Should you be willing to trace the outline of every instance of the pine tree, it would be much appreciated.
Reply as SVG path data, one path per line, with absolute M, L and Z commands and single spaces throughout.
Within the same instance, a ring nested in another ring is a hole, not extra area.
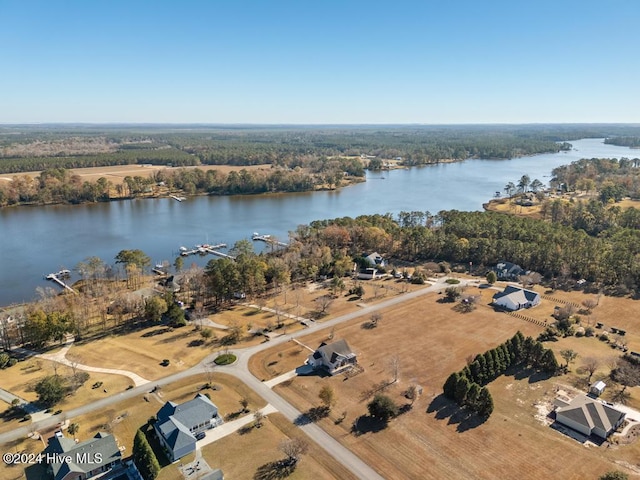
M 531 336 L 525 338 L 522 348 L 522 359 L 526 366 L 532 365 L 533 361 L 533 356 L 535 341 Z
M 482 387 L 476 383 L 472 383 L 467 394 L 465 401 L 465 405 L 469 407 L 472 411 L 477 411 L 479 398 Z
M 484 382 L 484 373 L 481 368 L 479 362 L 476 360 L 469 365 L 472 377 L 471 379 L 474 383 L 483 384 Z
M 489 351 L 488 351 L 484 353 L 484 357 L 486 362 L 486 377 L 485 381 L 488 382 L 494 379 L 496 375 L 496 370 L 493 357 Z
M 487 368 L 487 363 L 485 358 L 484 355 L 478 355 L 477 359 L 480 366 L 480 370 L 482 375 L 482 382 L 477 382 L 482 385 L 486 384 L 489 380 L 490 379 L 490 375 Z
M 500 358 L 498 352 L 496 348 L 493 349 L 489 351 L 494 363 L 494 376 L 497 377 L 503 374 L 504 372 L 504 363 Z
M 477 413 L 482 416 L 486 418 L 490 416 L 493 411 L 494 407 L 492 397 L 490 393 L 486 387 L 482 387 L 479 394 L 478 400 L 478 404 Z
M 551 349 L 546 349 L 542 357 L 541 362 L 540 368 L 541 368 L 546 372 L 551 373 L 555 373 L 559 370 L 559 365 L 555 356 Z
M 465 400 L 470 389 L 471 385 L 469 381 L 465 376 L 459 377 L 455 387 L 455 400 L 460 406 L 464 405 Z
M 447 379 L 443 387 L 443 392 L 446 397 L 450 399 L 455 399 L 455 392 L 457 383 L 460 376 L 458 372 L 453 372 Z
M 134 438 L 134 442 L 132 450 L 134 461 L 144 480 L 154 480 L 159 473 L 161 468 L 155 455 L 149 444 L 145 435 L 139 428 Z

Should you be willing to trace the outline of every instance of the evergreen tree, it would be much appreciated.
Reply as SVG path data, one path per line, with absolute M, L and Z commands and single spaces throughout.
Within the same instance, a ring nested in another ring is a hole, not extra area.
M 486 387 L 482 387 L 479 394 L 478 400 L 478 404 L 477 413 L 482 416 L 486 418 L 490 416 L 493 411 L 494 407 L 492 397 L 490 393 Z
M 486 382 L 488 382 L 492 380 L 496 377 L 496 370 L 493 357 L 489 351 L 488 351 L 483 354 L 486 362 Z
M 542 357 L 540 364 L 540 368 L 546 372 L 550 373 L 554 373 L 558 371 L 559 365 L 555 356 L 551 349 L 546 349 Z
M 474 383 L 483 384 L 484 382 L 484 373 L 481 369 L 479 362 L 476 360 L 469 365 L 472 377 L 471 379 Z
M 494 363 L 494 377 L 501 376 L 504 372 L 504 363 L 500 358 L 497 348 L 495 348 L 489 351 Z
M 535 344 L 535 340 L 530 336 L 525 338 L 522 347 L 522 360 L 526 366 L 532 365 L 533 361 L 534 348 Z
M 542 359 L 545 353 L 545 349 L 540 341 L 535 341 L 531 353 L 531 365 L 536 368 L 542 368 Z
M 480 394 L 482 387 L 476 383 L 472 383 L 467 394 L 465 401 L 465 405 L 469 407 L 472 411 L 477 411 L 478 407 L 478 403 L 480 396 Z
M 160 472 L 161 468 L 157 459 L 147 440 L 145 435 L 139 428 L 134 438 L 134 442 L 132 450 L 134 461 L 144 480 L 154 480 Z
M 469 381 L 465 376 L 459 377 L 455 387 L 455 394 L 454 398 L 458 405 L 464 405 L 465 400 L 470 389 L 471 385 Z
M 487 368 L 487 363 L 485 359 L 484 355 L 479 355 L 476 357 L 480 367 L 480 369 L 482 376 L 482 382 L 477 382 L 482 385 L 486 384 L 489 380 L 490 379 L 490 375 Z
M 453 372 L 447 379 L 443 387 L 443 392 L 446 397 L 450 399 L 455 399 L 455 392 L 457 383 L 460 376 L 458 372 Z

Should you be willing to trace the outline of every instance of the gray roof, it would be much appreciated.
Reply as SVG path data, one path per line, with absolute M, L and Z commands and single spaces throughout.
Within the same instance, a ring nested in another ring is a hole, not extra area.
M 624 418 L 625 414 L 611 407 L 584 395 L 579 395 L 571 401 L 570 405 L 558 409 L 556 412 L 592 430 L 596 428 L 609 432 Z
M 157 415 L 158 422 L 163 423 L 171 417 L 184 425 L 188 429 L 210 419 L 215 418 L 218 414 L 218 408 L 213 404 L 209 398 L 204 395 L 199 393 L 195 398 L 182 404 L 176 404 L 172 402 L 167 402 L 160 410 Z
M 330 344 L 323 344 L 318 348 L 317 352 L 321 352 L 324 353 L 325 357 L 330 359 L 331 364 L 332 362 L 333 364 L 338 356 L 349 357 L 355 356 L 355 354 L 350 348 L 345 339 L 341 339 L 334 342 Z M 314 354 L 314 358 L 316 358 L 315 353 Z
M 218 416 L 218 409 L 207 396 L 198 393 L 195 398 L 182 404 L 176 404 L 169 401 L 158 411 L 157 418 L 156 427 L 159 432 L 165 439 L 167 443 L 173 450 L 177 450 L 185 446 L 196 442 L 195 436 L 191 433 L 190 429 L 202 423 L 209 421 Z
M 102 432 L 99 432 L 91 439 L 76 444 L 73 440 L 62 436 L 55 436 L 49 439 L 49 444 L 43 453 L 56 453 L 71 456 L 73 461 L 65 462 L 55 462 L 51 464 L 55 480 L 62 479 L 70 472 L 87 473 L 102 466 L 121 459 L 122 455 L 115 441 L 113 435 Z M 97 461 L 99 457 L 98 452 L 101 456 L 101 461 Z M 86 462 L 82 462 L 81 459 L 86 459 Z
M 540 297 L 538 293 L 534 291 L 512 286 L 506 286 L 503 292 L 498 292 L 493 296 L 493 300 L 497 300 L 504 297 L 508 296 L 514 303 L 519 304 L 528 302 L 532 302 L 535 298 Z
M 175 421 L 173 417 L 170 417 L 169 419 L 158 426 L 159 431 L 165 439 L 168 445 L 175 451 L 191 444 L 195 444 L 196 440 L 194 435 L 182 423 Z

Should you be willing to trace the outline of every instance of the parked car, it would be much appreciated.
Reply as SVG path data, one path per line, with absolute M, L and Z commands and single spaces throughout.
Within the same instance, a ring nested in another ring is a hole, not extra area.
M 196 440 L 200 440 L 206 437 L 206 433 L 202 431 L 195 434 L 195 436 Z

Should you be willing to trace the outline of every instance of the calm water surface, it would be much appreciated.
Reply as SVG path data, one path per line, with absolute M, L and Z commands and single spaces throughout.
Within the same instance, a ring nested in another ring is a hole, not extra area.
M 253 231 L 272 234 L 286 241 L 288 232 L 313 220 L 366 214 L 421 210 L 433 213 L 451 209 L 473 211 L 482 209 L 482 205 L 512 180 L 515 184 L 524 173 L 547 184 L 552 168 L 583 158 L 632 158 L 640 156 L 640 151 L 603 144 L 602 139 L 583 139 L 572 143 L 577 150 L 508 160 L 477 160 L 368 174 L 367 182 L 336 191 L 262 196 L 196 197 L 180 202 L 170 199 L 142 199 L 91 205 L 67 206 L 25 207 L 0 210 L 0 305 L 29 301 L 35 297 L 36 286 L 53 286 L 42 279 L 43 275 L 65 268 L 72 269 L 87 257 L 98 256 L 107 263 L 113 263 L 115 255 L 122 249 L 142 249 L 156 264 L 168 259 L 172 264 L 180 245 L 191 247 L 196 244 L 225 242 L 231 246 L 237 240 L 250 237 Z M 213 256 L 203 258 L 187 257 L 185 267 L 194 262 L 204 265 Z

